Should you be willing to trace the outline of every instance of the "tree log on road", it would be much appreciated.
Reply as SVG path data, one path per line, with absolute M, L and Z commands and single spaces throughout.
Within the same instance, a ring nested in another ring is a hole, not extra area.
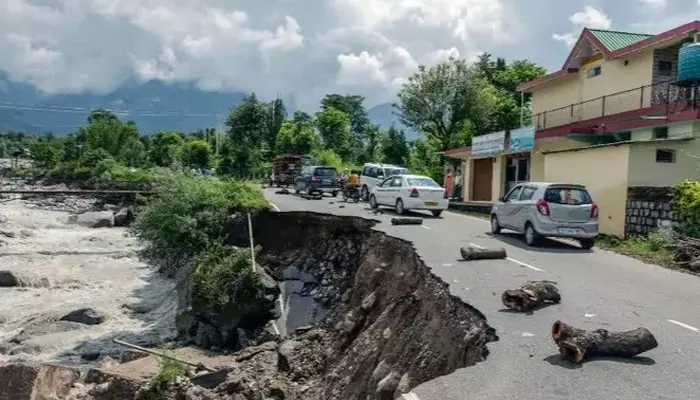
M 424 219 L 420 218 L 392 218 L 391 221 L 392 225 L 421 225 Z
M 558 303 L 562 300 L 555 282 L 547 281 L 528 281 L 518 289 L 504 291 L 502 295 L 502 302 L 508 308 L 520 312 L 529 311 L 545 303 Z
M 581 363 L 587 358 L 595 356 L 632 357 L 658 347 L 658 342 L 649 330 L 641 327 L 634 330 L 623 332 L 610 332 L 604 329 L 589 331 L 572 327 L 560 321 L 556 321 L 552 328 L 552 336 L 561 354 L 577 363 Z
M 505 249 L 501 248 L 494 249 L 490 249 L 480 248 L 472 246 L 465 246 L 460 248 L 460 252 L 462 257 L 465 261 L 477 260 L 492 259 L 505 259 L 507 256 Z

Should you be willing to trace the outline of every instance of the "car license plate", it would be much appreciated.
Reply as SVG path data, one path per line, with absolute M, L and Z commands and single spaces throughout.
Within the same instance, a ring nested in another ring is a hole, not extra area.
M 580 229 L 574 228 L 559 228 L 558 231 L 561 234 L 578 234 L 582 231 Z
M 327 179 L 323 179 L 322 182 L 325 185 L 327 185 L 331 183 L 331 180 Z
M 426 201 L 425 204 L 427 206 L 437 206 L 438 204 L 437 202 L 431 201 Z

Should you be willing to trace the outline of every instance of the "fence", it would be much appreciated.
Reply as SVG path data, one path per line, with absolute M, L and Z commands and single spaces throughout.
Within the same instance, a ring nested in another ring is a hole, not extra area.
M 534 115 L 532 122 L 538 129 L 545 129 L 612 115 L 666 104 L 665 114 L 679 111 L 679 105 L 683 110 L 686 106 L 695 107 L 695 102 L 700 100 L 698 86 L 688 87 L 680 86 L 670 82 L 664 82 L 656 84 L 644 86 L 629 90 L 615 93 L 564 107 L 547 111 Z

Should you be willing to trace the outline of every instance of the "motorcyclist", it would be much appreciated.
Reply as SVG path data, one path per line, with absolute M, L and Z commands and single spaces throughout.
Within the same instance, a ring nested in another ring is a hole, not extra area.
M 359 175 L 357 171 L 353 170 L 347 178 L 346 182 L 344 186 L 344 189 L 347 194 L 351 194 L 355 191 L 359 190 Z

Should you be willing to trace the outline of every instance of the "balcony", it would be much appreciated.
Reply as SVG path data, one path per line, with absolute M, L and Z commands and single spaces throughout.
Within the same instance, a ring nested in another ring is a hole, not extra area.
M 681 86 L 671 82 L 662 82 L 604 96 L 579 103 L 533 115 L 532 123 L 540 130 L 563 126 L 638 110 L 649 109 L 650 115 L 666 115 L 688 110 L 700 108 L 700 93 L 699 86 Z

